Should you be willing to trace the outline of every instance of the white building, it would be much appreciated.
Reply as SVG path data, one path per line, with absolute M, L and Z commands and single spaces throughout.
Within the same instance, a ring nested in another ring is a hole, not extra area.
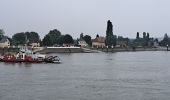
M 40 47 L 40 43 L 36 42 L 34 42 L 30 44 L 32 47 Z
M 88 45 L 85 40 L 81 39 L 79 40 L 78 41 L 78 45 L 80 45 L 82 47 L 87 47 Z
M 0 47 L 10 47 L 10 42 L 8 38 L 7 37 L 3 37 L 0 42 Z

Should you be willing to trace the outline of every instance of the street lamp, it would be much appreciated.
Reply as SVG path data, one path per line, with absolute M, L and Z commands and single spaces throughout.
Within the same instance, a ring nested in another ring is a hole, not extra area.
M 108 45 L 107 47 L 107 53 L 108 51 Z
M 4 54 L 4 45 L 3 47 L 3 56 Z
M 111 47 L 112 49 L 112 53 L 113 51 L 113 45 Z

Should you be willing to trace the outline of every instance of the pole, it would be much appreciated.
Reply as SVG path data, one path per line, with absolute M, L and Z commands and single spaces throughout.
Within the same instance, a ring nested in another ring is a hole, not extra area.
M 3 56 L 4 54 L 4 45 L 3 47 Z
M 113 51 L 113 45 L 111 47 L 112 49 L 112 53 Z
M 167 51 L 170 51 L 168 49 L 169 45 L 167 43 Z

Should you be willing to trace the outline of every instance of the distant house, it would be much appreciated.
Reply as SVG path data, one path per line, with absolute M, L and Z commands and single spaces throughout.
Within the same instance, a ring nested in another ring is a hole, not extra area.
M 105 45 L 105 39 L 107 38 L 103 37 L 100 37 L 102 36 L 97 35 L 95 39 L 92 39 L 92 47 L 104 47 Z
M 10 46 L 10 42 L 8 38 L 8 36 L 7 38 L 6 36 L 2 38 L 0 42 L 0 47 L 9 47 Z
M 127 45 L 125 41 L 117 41 L 116 43 L 116 47 L 127 47 Z
M 84 39 L 79 39 L 78 41 L 78 45 L 81 47 L 87 47 L 88 45 Z
M 34 42 L 30 44 L 32 47 L 40 47 L 40 43 L 36 42 Z
M 128 45 L 130 41 L 128 38 L 123 38 L 122 36 L 118 36 L 118 38 L 116 42 L 116 47 L 119 47 L 124 48 L 128 47 Z
M 128 41 L 124 40 L 117 40 L 116 45 L 116 47 L 126 48 L 128 45 Z
M 34 47 L 40 47 L 40 42 L 38 41 L 31 41 L 33 42 L 29 42 L 29 46 Z
M 63 46 L 66 47 L 73 47 L 75 45 L 72 43 L 63 43 Z
M 158 39 L 155 39 L 153 43 L 154 48 L 155 47 L 159 47 L 159 43 Z

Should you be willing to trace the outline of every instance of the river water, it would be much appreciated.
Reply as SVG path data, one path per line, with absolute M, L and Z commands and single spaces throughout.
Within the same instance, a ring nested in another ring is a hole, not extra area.
M 148 52 L 147 51 L 143 52 L 130 52 L 108 53 L 76 53 L 56 54 L 61 58 L 62 64 L 20 64 L 4 63 L 0 63 L 0 100 L 170 100 L 170 52 L 166 52 L 152 51 Z

